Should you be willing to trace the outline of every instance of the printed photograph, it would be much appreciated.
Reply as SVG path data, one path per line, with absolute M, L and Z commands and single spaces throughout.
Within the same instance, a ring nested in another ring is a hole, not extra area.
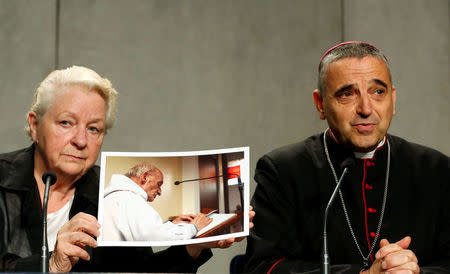
M 248 235 L 248 218 L 249 204 L 249 147 L 188 152 L 103 152 L 101 158 L 101 168 L 98 218 L 101 225 L 101 234 L 98 238 L 99 246 L 156 246 L 179 245 L 212 241 Z

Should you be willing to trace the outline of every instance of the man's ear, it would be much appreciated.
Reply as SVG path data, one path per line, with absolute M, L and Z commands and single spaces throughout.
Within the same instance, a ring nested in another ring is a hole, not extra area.
M 35 112 L 32 111 L 28 113 L 28 115 L 27 119 L 30 130 L 30 134 L 33 141 L 33 142 L 38 143 L 37 134 L 38 121 L 37 116 Z
M 326 117 L 323 106 L 323 100 L 322 95 L 321 95 L 319 90 L 317 88 L 313 93 L 313 100 L 320 118 L 321 119 L 323 120 L 327 118 Z
M 139 177 L 139 185 L 143 186 L 144 185 L 146 184 L 147 180 L 148 172 L 143 172 Z
M 396 89 L 393 85 L 392 89 L 392 93 L 393 107 L 393 115 L 395 115 L 395 111 L 396 95 Z

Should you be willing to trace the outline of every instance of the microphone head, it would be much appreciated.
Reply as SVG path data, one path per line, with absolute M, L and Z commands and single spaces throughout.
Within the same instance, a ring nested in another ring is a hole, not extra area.
M 48 179 L 51 186 L 52 185 L 56 183 L 57 179 L 57 178 L 56 174 L 52 171 L 47 171 L 43 174 L 42 179 L 45 185 L 47 182 Z
M 174 185 L 178 185 L 182 182 L 179 181 L 176 181 L 175 180 Z
M 355 160 L 353 158 L 349 157 L 345 159 L 340 165 L 340 166 L 342 169 L 349 168 L 347 169 L 352 169 L 355 164 Z

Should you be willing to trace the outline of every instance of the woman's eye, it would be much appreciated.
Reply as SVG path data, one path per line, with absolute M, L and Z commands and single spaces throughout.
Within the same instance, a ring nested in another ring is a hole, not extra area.
M 70 123 L 69 122 L 64 120 L 65 121 L 61 121 L 60 124 L 66 126 L 70 125 Z
M 94 127 L 89 127 L 89 129 L 91 132 L 95 132 L 96 133 L 100 132 L 100 130 L 98 128 Z

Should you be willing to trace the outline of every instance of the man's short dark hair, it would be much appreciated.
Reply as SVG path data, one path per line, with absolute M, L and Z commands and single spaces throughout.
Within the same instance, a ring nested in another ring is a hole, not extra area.
M 328 66 L 332 63 L 339 60 L 346 58 L 356 58 L 361 59 L 365 57 L 370 56 L 374 57 L 382 61 L 386 64 L 389 73 L 389 77 L 392 84 L 392 79 L 390 71 L 389 64 L 386 58 L 380 50 L 373 45 L 368 43 L 356 41 L 354 42 L 345 42 L 337 45 L 328 50 L 324 55 L 321 60 L 319 64 L 318 85 L 318 89 L 323 97 L 325 93 L 326 79 Z

